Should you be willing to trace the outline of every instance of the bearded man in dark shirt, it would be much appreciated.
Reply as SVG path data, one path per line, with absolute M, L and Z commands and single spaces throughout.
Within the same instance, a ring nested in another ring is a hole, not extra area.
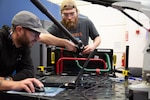
M 42 87 L 44 86 L 40 81 L 35 78 L 34 77 L 34 68 L 32 62 L 32 60 L 30 54 L 30 49 L 35 42 L 38 41 L 44 43 L 58 46 L 62 46 L 66 47 L 69 51 L 76 51 L 75 44 L 65 39 L 58 38 L 50 34 L 46 34 L 48 33 L 44 28 L 43 30 L 42 25 L 38 17 L 32 13 L 28 11 L 21 11 L 15 15 L 12 20 L 12 25 L 11 30 L 8 26 L 4 25 L 0 31 L 0 90 L 20 90 L 24 89 L 26 91 L 30 93 L 33 92 L 35 92 L 34 84 L 38 87 Z M 15 73 L 14 75 L 14 71 L 16 71 Z
M 91 20 L 87 18 L 79 17 L 79 12 L 76 4 L 74 0 L 63 0 L 60 6 L 60 10 L 62 19 L 61 22 L 64 26 L 71 34 L 73 36 L 78 40 L 81 40 L 85 46 L 83 51 L 82 54 L 88 54 L 100 45 L 101 41 L 100 35 L 99 34 Z M 70 40 L 69 37 L 66 36 L 61 30 L 61 29 L 54 24 L 53 24 L 48 28 L 48 32 L 58 37 L 63 38 Z M 93 41 L 93 43 L 89 44 L 89 36 Z

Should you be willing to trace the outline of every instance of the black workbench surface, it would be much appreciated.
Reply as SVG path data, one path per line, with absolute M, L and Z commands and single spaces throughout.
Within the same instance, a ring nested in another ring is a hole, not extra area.
M 29 94 L 28 96 L 12 94 L 10 94 L 3 92 L 2 92 L 0 97 L 4 99 L 1 100 L 142 100 L 140 99 L 133 99 L 133 95 L 129 94 L 128 85 L 132 84 L 136 84 L 140 83 L 140 81 L 132 80 L 125 81 L 121 79 L 117 79 L 117 81 L 113 79 L 113 82 L 109 77 L 93 76 L 89 76 L 91 77 L 86 77 L 87 80 L 89 80 L 89 81 L 83 80 L 86 81 L 85 83 L 83 82 L 82 86 L 79 86 L 74 89 L 72 89 L 66 88 L 66 90 L 60 93 L 53 97 L 34 96 L 33 96 Z M 132 97 L 132 99 L 129 99 L 129 97 Z M 143 94 L 146 96 L 147 96 L 147 94 Z M 143 100 L 145 100 L 144 98 Z

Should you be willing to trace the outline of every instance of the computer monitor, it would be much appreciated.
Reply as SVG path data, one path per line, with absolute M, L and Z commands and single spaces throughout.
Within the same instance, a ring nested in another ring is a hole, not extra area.
M 89 55 L 80 55 L 76 53 L 68 51 L 62 48 L 58 47 L 48 47 L 47 50 L 47 66 L 50 66 L 54 68 L 54 73 L 57 74 L 57 64 L 58 60 L 60 60 L 61 58 L 63 61 L 64 62 L 60 64 L 62 64 L 62 70 L 59 66 L 59 71 L 61 70 L 62 73 L 72 74 L 75 75 L 73 74 L 78 74 L 78 73 L 81 69 L 88 56 Z M 98 69 L 99 69 L 101 73 L 107 73 L 112 72 L 112 68 L 113 64 L 112 65 L 113 59 L 113 49 L 101 49 L 98 48 L 94 51 L 94 55 L 92 56 L 90 61 L 84 71 L 84 73 L 89 73 L 97 71 L 95 70 Z M 66 57 L 68 58 L 66 59 L 62 59 L 62 58 Z

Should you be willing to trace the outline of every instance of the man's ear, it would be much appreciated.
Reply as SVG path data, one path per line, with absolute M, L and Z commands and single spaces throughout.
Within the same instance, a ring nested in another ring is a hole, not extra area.
M 23 31 L 24 31 L 22 26 L 16 26 L 15 31 L 17 35 L 20 35 L 24 33 Z

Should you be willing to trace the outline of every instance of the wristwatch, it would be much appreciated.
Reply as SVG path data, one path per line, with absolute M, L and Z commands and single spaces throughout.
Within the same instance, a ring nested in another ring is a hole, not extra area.
M 4 77 L 4 80 L 12 80 L 11 77 L 7 76 L 8 77 Z

